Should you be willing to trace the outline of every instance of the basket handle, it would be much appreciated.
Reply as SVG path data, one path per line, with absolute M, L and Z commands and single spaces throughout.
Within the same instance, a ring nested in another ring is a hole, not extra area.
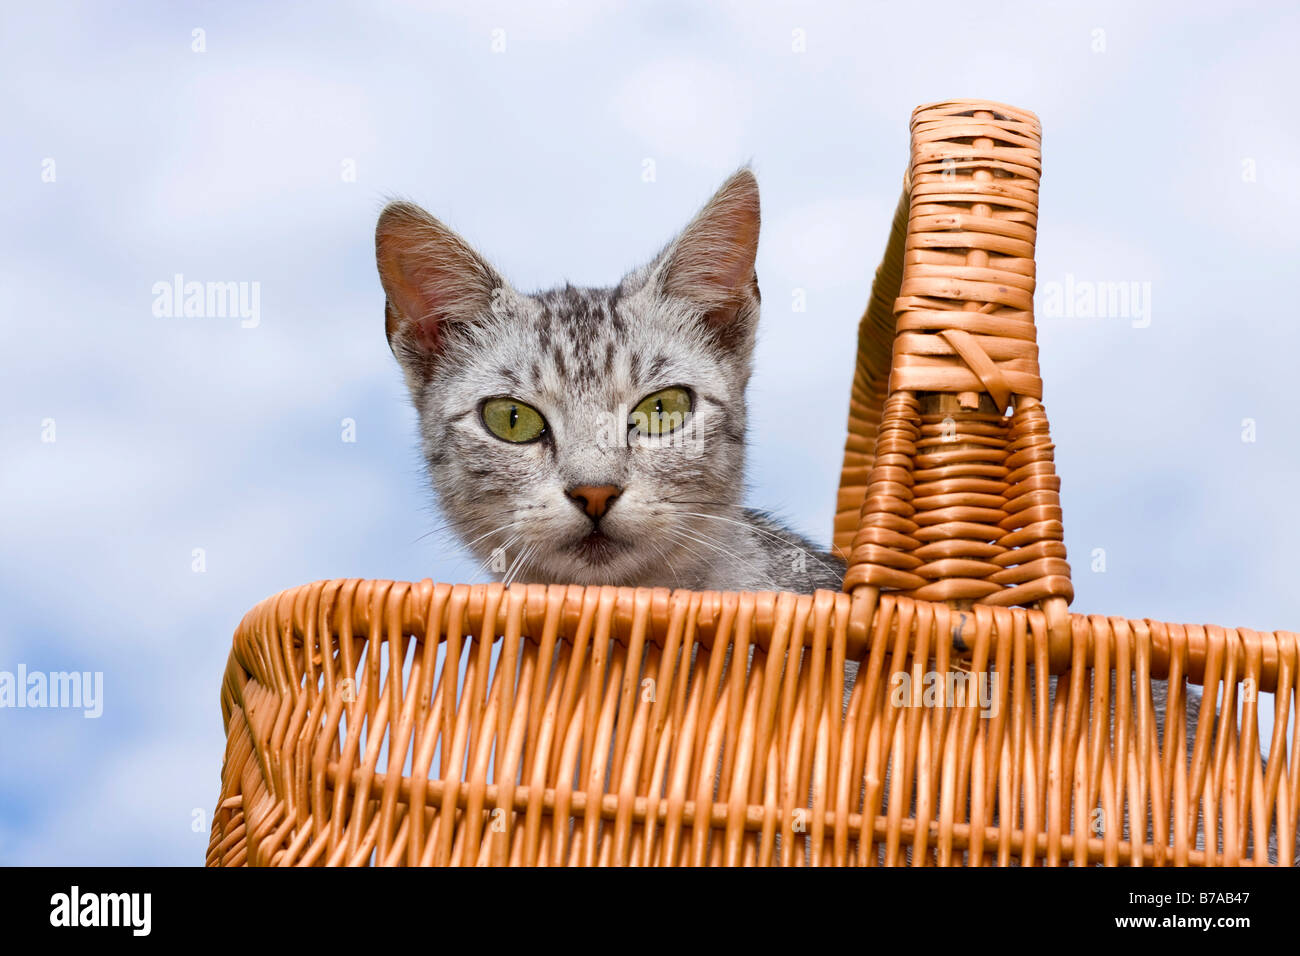
M 903 271 L 903 250 L 908 228 L 910 191 L 906 180 L 893 219 L 884 254 L 875 275 L 870 298 L 858 326 L 857 358 L 849 405 L 847 436 L 833 528 L 833 549 L 847 561 L 859 523 L 869 475 L 874 464 L 877 434 L 888 389 L 895 330 L 894 304 L 898 297 Z
M 1073 590 L 1065 554 L 1059 492 L 1039 373 L 1033 301 L 1041 133 L 1037 117 L 1026 111 L 985 100 L 955 100 L 919 107 L 911 119 L 911 158 L 905 187 L 867 309 L 859 325 L 858 353 L 835 526 L 835 545 L 849 560 L 844 589 L 874 601 L 882 589 L 968 608 L 973 604 L 1039 604 L 1056 628 L 1064 625 Z

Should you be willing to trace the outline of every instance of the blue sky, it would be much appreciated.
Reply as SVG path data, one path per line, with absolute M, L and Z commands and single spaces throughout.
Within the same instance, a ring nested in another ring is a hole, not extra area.
M 330 576 L 465 580 L 475 566 L 442 536 L 415 449 L 413 416 L 382 331 L 382 297 L 373 262 L 373 224 L 386 196 L 413 198 L 469 237 L 520 288 L 611 283 L 656 252 L 735 166 L 752 160 L 763 192 L 764 228 L 758 261 L 765 308 L 751 396 L 750 498 L 825 542 L 829 537 L 856 327 L 907 163 L 909 113 L 918 104 L 954 97 L 988 97 L 1037 111 L 1045 129 L 1039 252 L 1040 343 L 1079 611 L 1273 629 L 1300 624 L 1292 544 L 1300 535 L 1297 488 L 1295 223 L 1300 220 L 1300 138 L 1295 119 L 1297 13 L 1287 5 L 1010 3 L 997 6 L 864 4 L 677 3 L 285 4 L 49 4 L 9 5 L 0 16 L 0 180 L 0 669 L 103 671 L 104 715 L 92 720 L 67 710 L 0 710 L 0 863 L 201 863 L 224 750 L 218 694 L 232 631 L 246 609 L 279 589 Z M 153 286 L 180 273 L 188 280 L 259 283 L 260 321 L 155 316 Z M 1150 319 L 1043 316 L 1042 285 L 1072 282 L 1149 282 Z M 356 442 L 340 440 L 345 418 L 356 422 Z

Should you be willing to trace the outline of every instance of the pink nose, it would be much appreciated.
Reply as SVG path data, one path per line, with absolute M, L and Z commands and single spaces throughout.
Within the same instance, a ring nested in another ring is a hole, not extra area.
M 592 518 L 597 519 L 603 516 L 616 498 L 621 494 L 622 489 L 613 485 L 579 485 L 567 489 L 566 493 L 573 500 Z

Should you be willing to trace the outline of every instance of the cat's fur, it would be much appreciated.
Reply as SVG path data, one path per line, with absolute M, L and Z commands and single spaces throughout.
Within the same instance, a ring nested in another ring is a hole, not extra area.
M 839 590 L 845 565 L 769 515 L 742 506 L 746 440 L 746 403 L 760 299 L 754 267 L 760 223 L 757 183 L 748 168 L 732 175 L 685 229 L 655 259 L 611 288 L 560 288 L 533 294 L 520 293 L 461 238 L 419 207 L 393 202 L 381 213 L 376 236 L 378 266 L 386 294 L 386 332 L 419 415 L 423 452 L 442 507 L 453 530 L 486 567 L 498 561 L 504 577 L 543 583 L 686 587 L 698 590 Z M 681 443 L 611 439 L 641 398 L 669 386 L 687 387 L 694 396 L 692 440 Z M 481 402 L 502 395 L 522 400 L 542 412 L 550 429 L 543 439 L 514 445 L 490 434 L 480 417 Z M 581 485 L 615 485 L 621 492 L 598 524 L 605 541 L 584 548 L 595 523 L 566 491 Z M 1189 751 L 1200 709 L 1200 694 L 1189 687 L 1187 712 Z M 1152 681 L 1157 721 L 1163 735 L 1166 686 Z M 846 702 L 857 664 L 847 665 Z
M 534 294 L 519 293 L 461 239 L 418 207 L 398 202 L 384 209 L 377 230 L 377 256 L 387 298 L 387 332 L 419 414 L 424 453 L 447 520 L 478 558 L 515 578 L 534 582 L 808 592 L 839 587 L 844 565 L 771 517 L 742 507 L 746 438 L 746 392 L 759 313 L 759 292 L 754 268 L 760 220 L 757 182 L 747 168 L 732 175 L 686 229 L 652 261 L 611 288 L 561 288 Z M 689 439 L 611 441 L 610 426 L 649 394 L 673 385 L 688 388 L 695 398 Z M 532 444 L 512 444 L 490 434 L 478 416 L 481 401 L 498 395 L 521 399 L 545 415 L 550 432 Z M 592 485 L 622 489 L 597 527 L 605 540 L 588 544 L 595 523 L 566 491 Z

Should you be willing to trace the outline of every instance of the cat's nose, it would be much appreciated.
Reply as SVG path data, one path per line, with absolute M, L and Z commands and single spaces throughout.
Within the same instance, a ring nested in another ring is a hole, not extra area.
M 600 519 L 612 505 L 613 501 L 620 495 L 623 489 L 613 485 L 579 485 L 567 489 L 566 494 L 588 515 L 594 519 Z

